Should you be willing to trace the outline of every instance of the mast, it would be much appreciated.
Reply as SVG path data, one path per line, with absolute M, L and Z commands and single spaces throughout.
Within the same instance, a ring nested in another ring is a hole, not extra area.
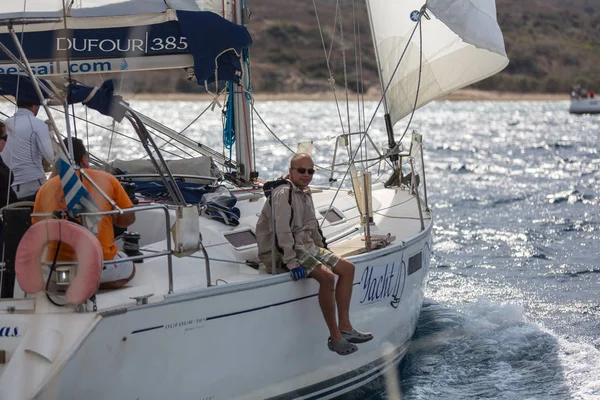
M 233 97 L 234 121 L 234 127 L 236 139 L 236 151 L 237 177 L 245 182 L 250 182 L 251 179 L 257 177 L 256 168 L 254 164 L 253 149 L 253 139 L 252 135 L 250 99 L 244 91 L 244 88 L 248 88 L 250 80 L 248 67 L 245 61 L 246 54 L 240 54 L 241 58 L 242 76 L 239 84 L 233 82 L 233 93 L 229 94 Z M 245 26 L 247 22 L 247 11 L 243 0 L 233 0 L 233 22 L 239 25 Z

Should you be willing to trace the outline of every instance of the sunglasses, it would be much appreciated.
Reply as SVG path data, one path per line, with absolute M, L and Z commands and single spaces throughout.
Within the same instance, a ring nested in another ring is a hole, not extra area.
M 0 140 L 8 141 L 7 140 L 7 136 L 6 135 L 4 136 L 0 136 Z
M 302 168 L 291 168 L 298 171 L 298 173 L 303 174 L 308 173 L 309 175 L 313 175 L 315 172 L 315 170 L 311 168 L 309 169 L 304 168 L 300 167 Z

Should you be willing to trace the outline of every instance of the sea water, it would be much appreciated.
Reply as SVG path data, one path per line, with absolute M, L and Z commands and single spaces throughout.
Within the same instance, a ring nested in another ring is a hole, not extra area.
M 407 131 L 405 119 L 396 125 L 396 136 L 408 138 L 414 128 L 423 134 L 428 202 L 434 214 L 434 247 L 424 306 L 411 348 L 397 376 L 402 399 L 600 399 L 600 116 L 568 114 L 569 102 L 435 102 L 417 111 Z M 381 112 L 374 113 L 378 103 L 287 102 L 257 102 L 253 118 L 257 169 L 264 180 L 286 173 L 288 160 L 299 142 L 312 141 L 316 163 L 323 168 L 330 167 L 337 135 L 367 130 L 376 147 L 382 147 L 387 140 Z M 223 147 L 221 110 L 203 102 L 133 101 L 133 108 L 229 156 L 229 150 Z M 85 141 L 92 152 L 100 158 L 140 158 L 144 153 L 132 130 L 89 111 L 92 123 L 78 122 L 70 129 Z M 180 146 L 157 139 L 167 158 L 183 153 Z M 383 382 L 371 399 L 397 399 L 398 393 L 387 393 Z M 315 177 L 316 184 L 326 184 L 330 173 L 322 168 Z M 15 108 L 2 103 L 0 110 L 11 115 Z M 76 107 L 77 117 L 85 117 L 86 110 Z M 334 177 L 341 181 L 345 171 L 337 170 Z M 380 179 L 385 179 L 387 171 L 382 164 Z M 337 157 L 346 158 L 345 149 L 340 149 Z M 352 138 L 355 150 L 359 141 L 358 136 Z

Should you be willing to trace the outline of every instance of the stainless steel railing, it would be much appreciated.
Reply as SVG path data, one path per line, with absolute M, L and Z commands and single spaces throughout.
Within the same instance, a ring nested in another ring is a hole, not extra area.
M 105 264 L 111 264 L 120 263 L 128 261 L 135 261 L 166 256 L 167 260 L 169 289 L 168 293 L 170 294 L 174 292 L 173 276 L 172 257 L 171 234 L 171 219 L 168 207 L 167 206 L 159 204 L 140 206 L 131 208 L 90 213 L 81 213 L 80 215 L 84 218 L 91 216 L 98 216 L 119 215 L 127 213 L 134 213 L 158 209 L 163 210 L 165 215 L 165 224 L 166 242 L 167 250 L 162 252 L 154 252 L 151 254 L 147 254 L 140 256 L 136 256 L 115 260 L 107 260 L 102 263 Z M 41 218 L 53 216 L 49 213 L 34 213 L 30 216 Z M 59 262 L 55 265 L 76 265 L 78 262 Z M 51 265 L 54 263 L 46 262 L 42 265 Z

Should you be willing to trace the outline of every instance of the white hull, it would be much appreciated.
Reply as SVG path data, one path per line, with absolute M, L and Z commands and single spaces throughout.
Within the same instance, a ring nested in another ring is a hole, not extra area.
M 592 113 L 600 113 L 600 99 L 596 98 L 583 98 L 581 99 L 572 99 L 569 110 L 570 113 L 579 114 Z
M 215 280 L 229 268 L 240 272 L 228 275 L 228 283 L 207 288 L 197 284 L 196 279 L 204 273 L 204 260 L 183 258 L 174 263 L 175 293 L 158 295 L 166 286 L 166 270 L 164 258 L 138 264 L 138 274 L 127 289 L 99 294 L 98 301 L 99 313 L 74 313 L 51 306 L 42 293 L 35 300 L 35 314 L 0 311 L 0 326 L 18 327 L 18 336 L 0 339 L 0 349 L 9 345 L 8 364 L 0 367 L 0 399 L 38 398 L 43 399 L 202 399 L 331 398 L 363 386 L 396 365 L 405 353 L 416 326 L 423 298 L 424 284 L 429 266 L 431 239 L 431 218 L 427 213 L 425 230 L 414 229 L 415 221 L 409 218 L 401 221 L 377 217 L 375 226 L 381 234 L 395 227 L 398 238 L 385 248 L 351 257 L 356 266 L 355 283 L 351 306 L 351 319 L 356 328 L 373 331 L 375 340 L 359 345 L 359 351 L 350 356 L 342 357 L 328 350 L 326 344 L 328 334 L 317 300 L 318 284 L 311 279 L 293 283 L 288 275 L 270 276 L 247 267 L 216 262 L 210 265 Z M 404 190 L 383 189 L 374 193 L 374 201 L 398 203 L 401 198 L 410 198 Z M 137 305 L 128 297 L 156 293 L 147 305 Z M 417 211 L 415 200 L 391 211 L 403 214 L 411 204 L 412 215 Z M 329 201 L 331 193 L 315 194 L 315 205 Z M 212 256 L 233 257 L 214 243 Z M 244 216 L 245 207 L 260 209 L 262 202 L 247 202 L 240 205 Z M 228 230 L 233 228 L 211 221 L 207 225 Z M 345 229 L 343 223 L 329 227 L 329 232 Z M 347 244 L 361 238 L 347 239 Z

